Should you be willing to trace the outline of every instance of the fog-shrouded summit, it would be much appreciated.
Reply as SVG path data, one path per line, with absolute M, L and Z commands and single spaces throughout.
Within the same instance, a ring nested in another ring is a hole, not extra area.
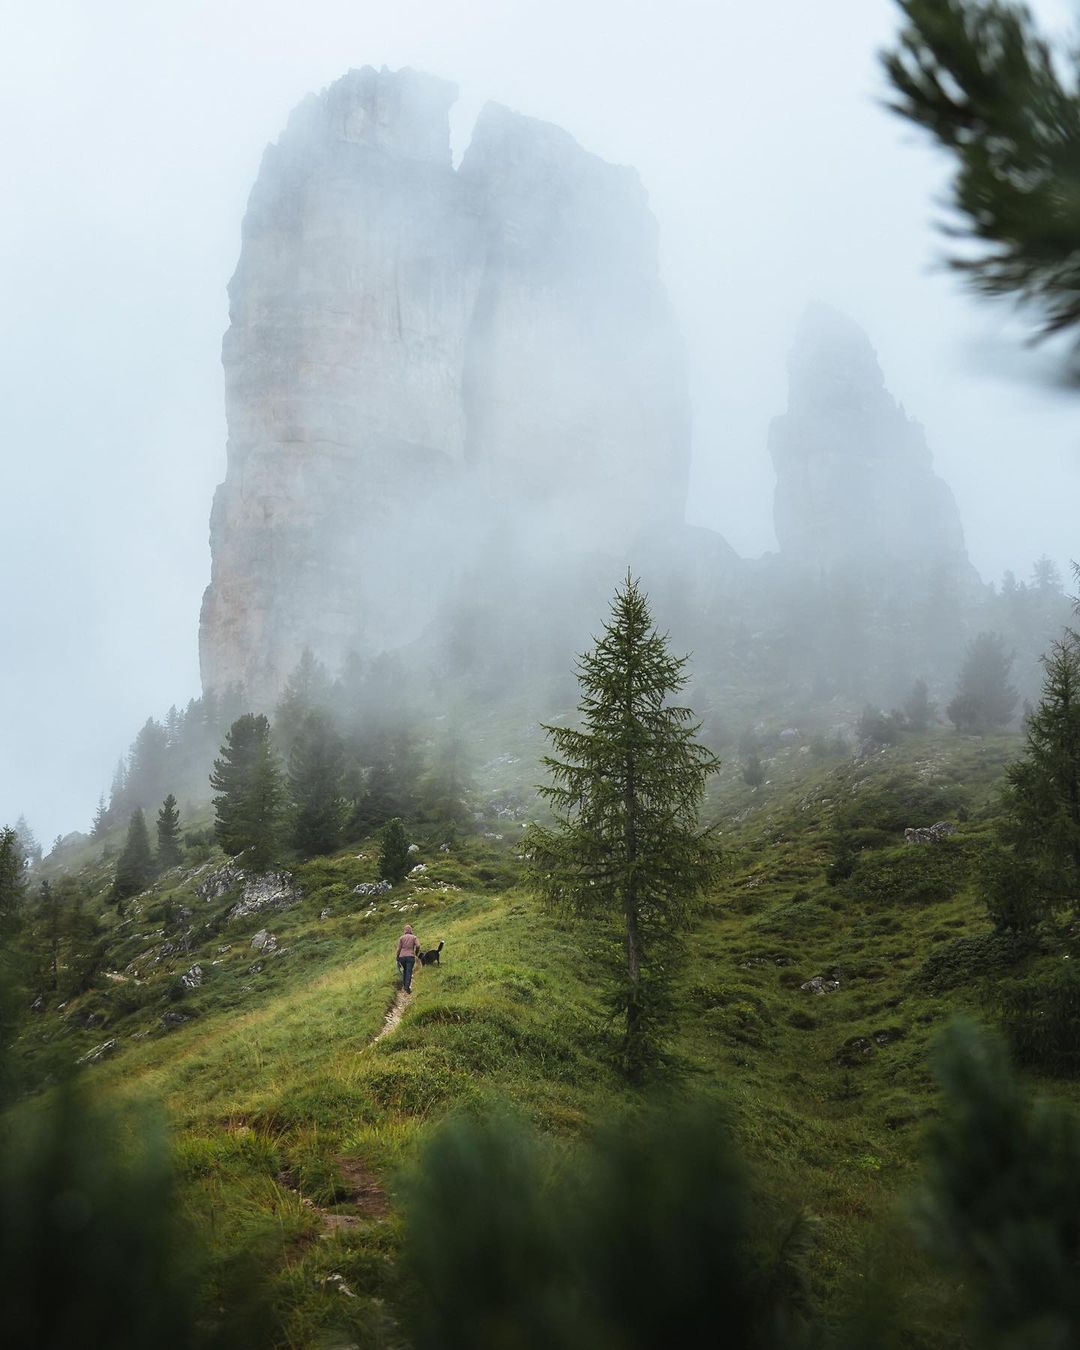
M 851 564 L 893 566 L 899 563 L 925 570 L 949 568 L 975 579 L 967 558 L 959 514 L 951 490 L 934 472 L 924 431 L 889 394 L 875 351 L 857 323 L 827 305 L 815 302 L 803 315 L 789 359 L 789 395 L 787 411 L 770 425 L 769 446 L 777 476 L 773 513 L 781 556 L 796 564 L 827 570 Z
M 333 669 L 352 651 L 372 652 L 406 643 L 422 632 L 492 526 L 506 527 L 524 554 L 626 554 L 636 540 L 678 528 L 683 518 L 689 463 L 689 415 L 683 347 L 658 275 L 656 225 L 635 172 L 600 161 L 559 129 L 491 104 L 484 110 L 459 172 L 451 164 L 448 117 L 454 86 L 416 71 L 363 68 L 302 102 L 264 158 L 243 221 L 241 256 L 230 286 L 230 326 L 223 343 L 229 458 L 211 517 L 212 576 L 203 601 L 200 647 L 204 688 L 243 683 L 254 707 L 271 703 L 306 646 Z

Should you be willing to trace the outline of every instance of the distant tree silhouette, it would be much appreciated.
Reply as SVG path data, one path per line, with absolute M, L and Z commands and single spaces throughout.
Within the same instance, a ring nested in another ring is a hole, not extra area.
M 271 862 L 279 845 L 283 803 L 283 790 L 279 766 L 271 744 L 270 724 L 266 716 L 248 713 L 238 718 L 230 727 L 210 777 L 210 785 L 214 791 L 215 833 L 224 850 L 231 855 L 246 854 L 245 861 L 255 870 L 265 869 Z
M 332 684 L 325 668 L 314 656 L 310 649 L 304 648 L 298 664 L 288 679 L 281 698 L 274 712 L 273 729 L 275 745 L 287 761 L 294 742 L 306 717 L 312 713 L 327 714 L 331 706 L 333 694 Z
M 930 700 L 927 683 L 920 677 L 915 682 L 902 710 L 902 718 L 908 730 L 920 734 L 926 732 L 936 719 L 936 709 L 934 703 Z
M 970 645 L 961 668 L 956 694 L 947 707 L 947 715 L 960 732 L 980 734 L 1005 726 L 1013 716 L 1018 702 L 1017 690 L 1009 681 L 1014 656 L 1006 652 L 1003 638 L 997 633 L 980 633 Z
M 157 817 L 157 846 L 156 861 L 159 869 L 164 870 L 178 865 L 181 860 L 180 829 L 180 820 L 177 802 L 173 794 L 169 793 L 163 801 Z
M 98 807 L 95 812 L 91 828 L 91 837 L 96 840 L 103 838 L 107 832 L 110 824 L 108 809 L 104 792 L 99 797 Z
M 989 911 L 999 929 L 1030 930 L 1055 909 L 1076 909 L 1080 901 L 1080 639 L 1068 632 L 1043 659 L 1045 674 L 1041 700 L 1027 718 L 1025 755 L 1006 770 L 1005 813 L 998 829 L 999 846 L 986 855 L 983 880 Z
M 408 839 L 401 818 L 394 818 L 385 825 L 382 831 L 379 864 L 379 871 L 382 878 L 396 884 L 405 878 L 412 864 Z
M 151 716 L 144 724 L 137 735 L 130 752 L 125 788 L 127 797 L 133 807 L 149 808 L 164 796 L 168 773 L 168 742 L 165 728 Z
M 143 891 L 149 884 L 153 876 L 153 865 L 149 836 L 142 808 L 137 808 L 131 815 L 125 844 L 118 861 L 111 896 L 121 910 L 126 899 Z
M 310 711 L 301 719 L 295 730 L 289 755 L 287 784 L 291 815 L 291 826 L 294 846 L 305 856 L 328 853 L 340 846 L 348 807 L 343 795 L 345 765 L 343 741 L 325 712 Z

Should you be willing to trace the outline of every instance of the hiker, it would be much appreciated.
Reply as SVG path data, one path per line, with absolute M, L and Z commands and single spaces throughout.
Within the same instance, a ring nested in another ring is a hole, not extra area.
M 406 924 L 403 933 L 398 941 L 396 957 L 398 965 L 402 972 L 403 984 L 404 993 L 411 993 L 411 979 L 415 960 L 420 948 L 420 944 L 412 929 L 411 925 Z

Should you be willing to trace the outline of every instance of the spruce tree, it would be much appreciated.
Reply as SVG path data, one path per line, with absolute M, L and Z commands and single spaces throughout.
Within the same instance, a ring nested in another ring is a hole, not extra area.
M 340 845 L 347 813 L 347 804 L 343 796 L 345 764 L 343 743 L 325 713 L 309 712 L 301 720 L 296 728 L 288 760 L 288 787 L 293 843 L 302 855 L 311 856 L 332 852 Z
M 108 811 L 108 826 L 112 827 L 120 823 L 130 810 L 130 800 L 127 781 L 128 777 L 126 760 L 122 756 L 115 769 L 110 789 Z
M 61 916 L 60 899 L 57 889 L 47 880 L 42 880 L 39 890 L 37 921 L 38 973 L 42 990 L 55 993 L 59 983 L 59 958 L 61 935 Z
M 181 858 L 179 811 L 175 796 L 170 792 L 164 800 L 157 816 L 157 851 L 156 860 L 158 869 L 164 871 L 179 864 Z
M 424 818 L 438 825 L 455 831 L 465 827 L 471 819 L 469 800 L 474 787 L 470 772 L 466 745 L 459 735 L 451 734 L 435 749 L 429 769 L 421 781 L 419 806 Z
M 111 896 L 122 912 L 124 900 L 143 891 L 153 877 L 153 864 L 149 837 L 143 811 L 138 807 L 131 815 L 125 845 L 118 861 Z
M 555 810 L 555 827 L 534 826 L 528 837 L 531 880 L 548 902 L 586 918 L 619 925 L 624 957 L 613 1004 L 624 1025 L 618 1059 L 630 1078 L 637 1081 L 658 1055 L 667 958 L 686 936 L 701 894 L 715 874 L 719 854 L 708 830 L 698 828 L 698 812 L 707 779 L 720 765 L 713 753 L 694 740 L 699 728 L 690 709 L 669 702 L 687 684 L 686 658 L 671 655 L 666 637 L 657 632 L 638 582 L 629 575 L 611 604 L 611 616 L 593 650 L 578 658 L 581 729 L 546 726 L 556 754 L 543 759 L 552 781 L 539 791 Z M 599 947 L 596 952 L 597 971 L 606 974 L 607 964 Z
M 999 928 L 1029 929 L 1054 909 L 1075 908 L 1080 897 L 1080 638 L 1069 632 L 1043 658 L 1045 675 L 1040 703 L 1026 721 L 1026 755 L 1007 769 L 1006 813 L 999 831 L 1002 848 L 988 853 L 984 882 L 991 914 Z
M 382 831 L 379 864 L 379 871 L 382 878 L 396 884 L 405 878 L 411 867 L 412 863 L 407 836 L 401 818 L 394 818 L 385 825 Z
M 125 786 L 128 799 L 133 807 L 149 808 L 155 802 L 161 800 L 168 775 L 168 749 L 166 729 L 151 716 L 144 724 L 137 735 L 130 752 Z
M 216 815 L 215 833 L 224 850 L 231 855 L 245 854 L 245 863 L 258 872 L 269 866 L 278 847 L 283 799 L 280 769 L 271 745 L 269 721 L 265 716 L 248 713 L 238 718 L 230 727 L 210 777 L 210 785 L 218 795 L 213 800 Z
M 1075 1277 L 1080 1260 L 1080 1121 L 1068 1107 L 1057 1103 L 1033 1103 L 1012 1073 L 1000 1044 L 962 1023 L 951 1028 L 936 1059 L 944 1100 L 929 1129 L 920 1231 L 937 1269 L 945 1273 L 968 1309 L 972 1324 L 964 1344 L 991 1350 L 1009 1347 L 1060 1347 L 1080 1345 L 1080 1285 Z
M 1057 60 L 1027 6 L 997 0 L 898 0 L 904 20 L 895 48 L 883 57 L 895 94 L 894 110 L 929 132 L 953 159 L 952 203 L 957 217 L 948 224 L 947 233 L 976 241 L 950 264 L 983 294 L 1016 297 L 1043 311 L 1043 333 L 1080 330 L 1080 94 L 1076 88 L 1076 54 L 1063 50 Z
M 902 710 L 903 721 L 908 730 L 920 734 L 927 731 L 936 718 L 935 704 L 930 700 L 927 683 L 920 677 L 915 682 Z
M 330 706 L 332 695 L 332 685 L 326 670 L 309 649 L 305 648 L 297 665 L 288 679 L 283 693 L 274 713 L 273 728 L 275 743 L 287 761 L 294 742 L 306 717 L 313 712 L 326 713 Z
M 103 838 L 109 827 L 109 815 L 104 793 L 99 796 L 99 803 L 94 815 L 91 831 L 91 837 L 96 840 Z
M 9 950 L 10 939 L 17 929 L 20 919 L 20 908 L 25 886 L 25 864 L 18 835 L 12 827 L 3 827 L 0 831 L 0 950 Z
M 25 815 L 20 815 L 16 821 L 14 828 L 18 839 L 25 867 L 29 867 L 40 863 L 42 858 L 42 848 Z
M 1014 656 L 1006 651 L 1004 640 L 998 633 L 980 633 L 970 645 L 960 671 L 956 694 L 945 711 L 959 732 L 982 734 L 1005 726 L 1013 716 L 1018 699 L 1017 691 L 1009 681 Z

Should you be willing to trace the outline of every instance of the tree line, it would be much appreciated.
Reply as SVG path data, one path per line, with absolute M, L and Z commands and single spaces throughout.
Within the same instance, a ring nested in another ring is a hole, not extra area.
M 307 650 L 286 685 L 272 717 L 242 710 L 224 729 L 207 776 L 215 815 L 213 836 L 228 855 L 239 856 L 254 870 L 263 870 L 290 854 L 309 857 L 334 851 L 348 838 L 361 837 L 395 819 L 412 819 L 440 829 L 449 838 L 472 823 L 474 790 L 469 758 L 463 740 L 452 732 L 425 738 L 419 713 L 401 692 L 407 686 L 396 658 L 382 656 L 365 669 L 352 662 L 336 682 Z M 234 690 L 226 703 L 207 696 L 176 721 L 170 718 L 163 727 L 150 718 L 138 735 L 95 831 L 101 835 L 123 802 L 129 806 L 126 838 L 118 860 L 112 898 L 118 904 L 143 890 L 155 876 L 180 862 L 185 838 L 200 846 L 204 838 L 182 835 L 177 793 L 168 790 L 156 814 L 156 848 L 152 845 L 144 804 L 152 792 L 163 791 L 175 766 L 183 767 L 189 727 L 192 745 L 205 748 L 211 712 L 216 719 L 243 701 L 242 691 Z

